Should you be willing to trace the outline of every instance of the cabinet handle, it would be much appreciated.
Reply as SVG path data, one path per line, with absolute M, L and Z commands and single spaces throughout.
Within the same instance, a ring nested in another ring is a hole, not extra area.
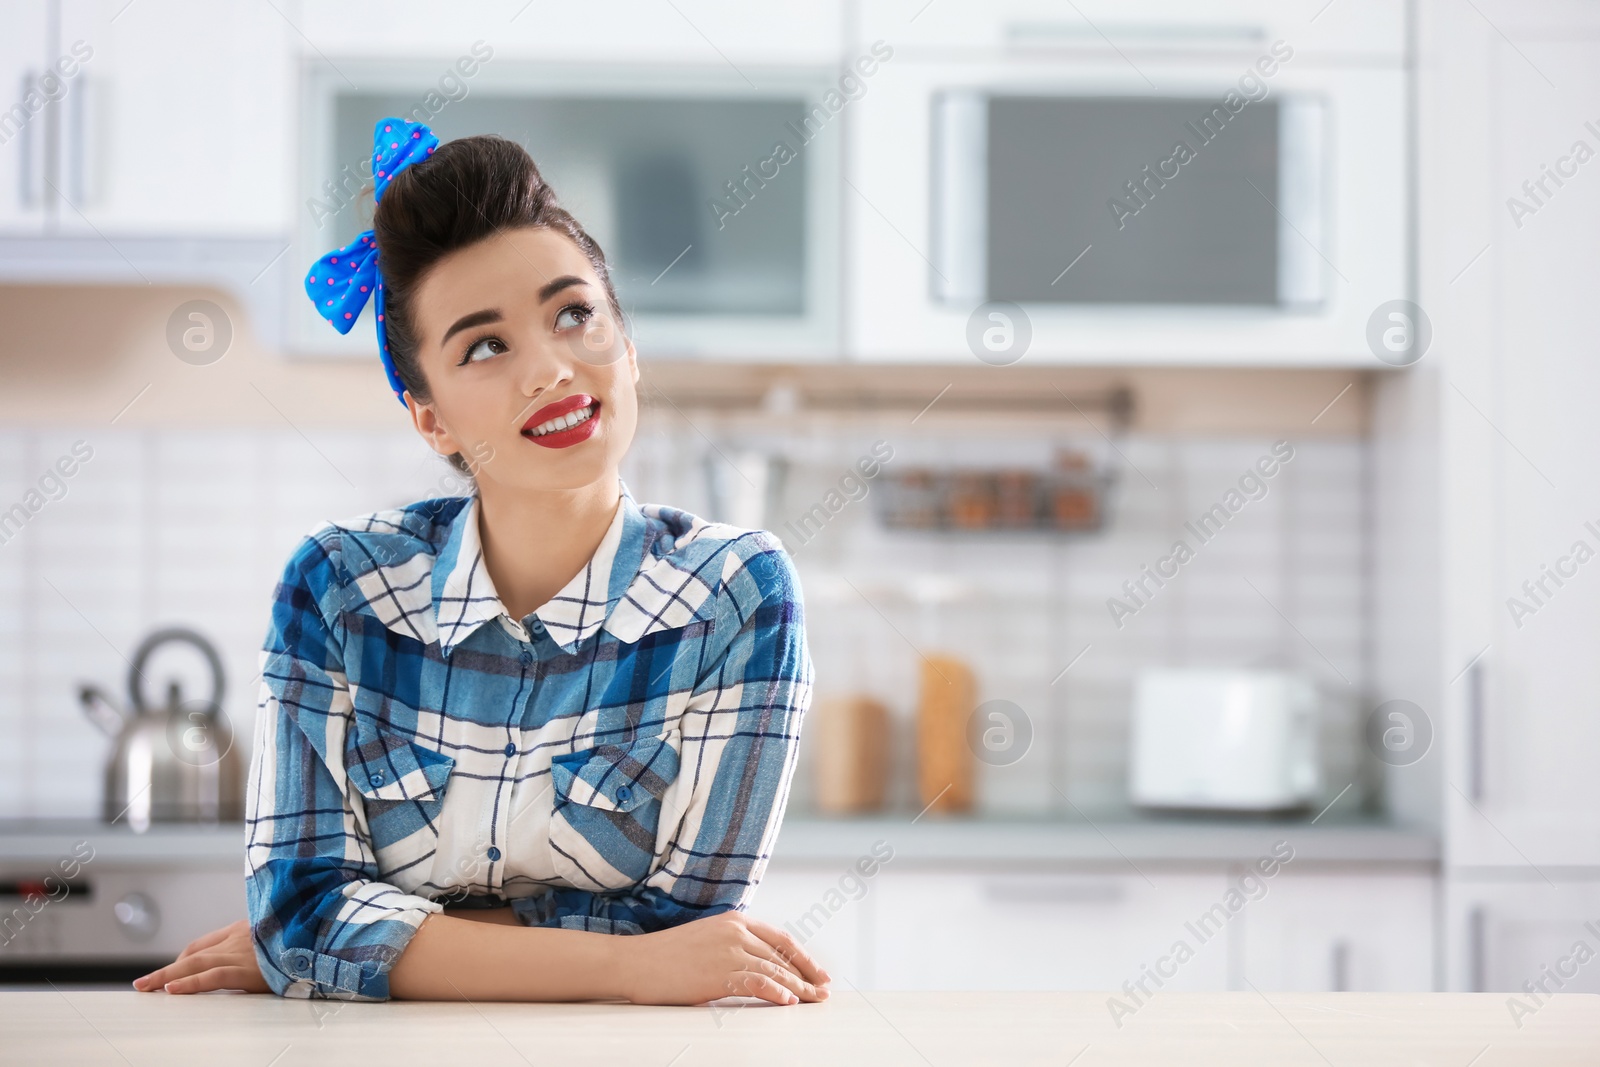
M 1047 881 L 992 879 L 984 882 L 984 895 L 989 901 L 1000 904 L 1043 905 L 1085 905 L 1117 903 L 1125 897 L 1125 888 L 1121 883 L 1113 881 Z
M 86 207 L 89 198 L 86 154 L 88 149 L 88 136 L 87 121 L 89 84 L 87 76 L 80 72 L 73 87 L 67 92 L 65 99 L 65 131 L 63 149 L 68 159 L 66 181 L 74 207 Z
M 38 162 L 38 153 L 34 120 L 37 116 L 30 116 L 21 126 L 18 132 L 20 142 L 17 155 L 19 168 L 18 179 L 18 202 L 21 210 L 31 210 L 39 205 L 39 189 L 35 181 Z M 35 73 L 26 70 L 21 77 L 18 101 L 26 101 L 35 84 Z
M 1487 921 L 1486 910 L 1482 905 L 1471 908 L 1467 917 L 1467 945 L 1469 992 L 1486 992 L 1488 987 L 1486 949 L 1486 939 Z
M 1340 939 L 1332 944 L 1330 963 L 1330 992 L 1346 992 L 1350 990 L 1349 975 L 1349 964 L 1350 948 L 1348 940 Z
M 1484 690 L 1483 663 L 1481 657 L 1468 667 L 1468 777 L 1469 795 L 1474 802 L 1483 801 L 1485 792 L 1484 767 L 1485 697 Z

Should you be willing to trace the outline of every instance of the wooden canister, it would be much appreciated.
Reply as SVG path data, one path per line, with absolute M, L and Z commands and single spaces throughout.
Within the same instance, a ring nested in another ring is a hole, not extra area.
M 854 814 L 879 810 L 884 806 L 889 768 L 889 710 L 880 702 L 865 694 L 820 699 L 808 714 L 807 730 L 812 738 L 817 810 L 830 814 Z
M 951 656 L 935 655 L 923 658 L 916 726 L 919 805 L 932 812 L 949 813 L 969 812 L 973 807 L 974 757 L 967 738 L 967 721 L 976 705 L 976 687 L 973 671 L 962 661 Z

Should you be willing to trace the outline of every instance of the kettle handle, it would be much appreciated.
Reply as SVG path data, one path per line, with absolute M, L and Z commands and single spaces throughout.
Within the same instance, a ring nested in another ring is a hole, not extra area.
M 143 669 L 150 655 L 160 646 L 174 642 L 187 643 L 199 650 L 206 660 L 212 676 L 212 692 L 207 702 L 209 715 L 220 711 L 225 685 L 225 678 L 220 656 L 211 642 L 194 630 L 182 627 L 170 627 L 153 631 L 140 644 L 131 662 L 128 685 L 132 715 L 142 715 L 151 708 L 143 693 L 144 676 Z

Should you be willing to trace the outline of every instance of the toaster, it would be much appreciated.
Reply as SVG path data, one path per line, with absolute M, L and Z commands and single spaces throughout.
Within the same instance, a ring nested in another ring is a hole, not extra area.
M 1292 809 L 1307 805 L 1322 787 L 1318 745 L 1318 700 L 1315 685 L 1305 676 L 1283 671 L 1234 669 L 1162 669 L 1143 672 L 1137 679 L 1131 717 L 1130 800 L 1139 807 L 1265 812 Z

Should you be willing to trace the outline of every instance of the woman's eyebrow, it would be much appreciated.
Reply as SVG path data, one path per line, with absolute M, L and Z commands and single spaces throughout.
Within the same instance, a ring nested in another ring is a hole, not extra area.
M 572 286 L 586 284 L 585 279 L 571 275 L 565 275 L 556 278 L 541 288 L 538 293 L 539 299 L 541 303 L 545 302 L 561 291 Z
M 501 321 L 502 315 L 498 309 L 483 309 L 460 317 L 444 334 L 440 343 L 441 348 L 455 334 L 460 331 L 474 326 Z
M 456 333 L 472 327 L 501 321 L 503 317 L 499 309 L 483 309 L 463 316 L 450 326 L 441 339 L 441 347 Z M 587 283 L 581 276 L 565 275 L 556 278 L 539 289 L 538 296 L 541 303 L 546 302 L 559 292 L 576 285 L 583 285 Z

